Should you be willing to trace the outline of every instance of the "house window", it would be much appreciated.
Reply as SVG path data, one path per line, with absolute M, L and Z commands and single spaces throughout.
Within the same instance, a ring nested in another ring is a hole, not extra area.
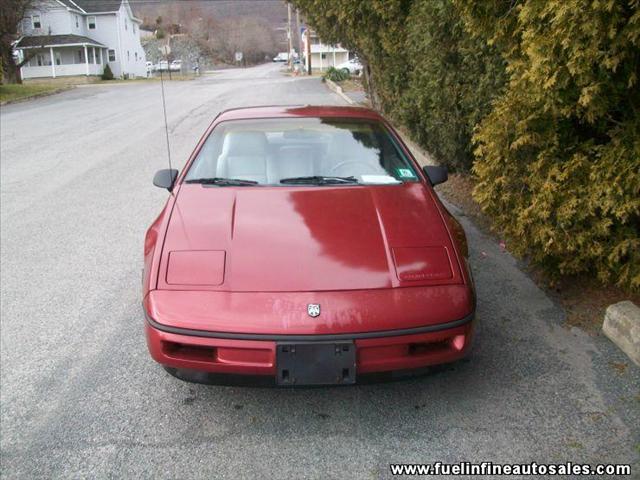
M 136 62 L 138 59 L 138 53 L 136 52 L 134 52 L 134 57 Z
M 61 54 L 59 51 L 55 51 L 57 52 L 54 52 L 55 62 L 56 65 L 61 65 Z
M 326 59 L 327 58 L 327 54 L 325 53 L 321 53 L 321 57 L 322 59 Z
M 136 32 L 136 27 L 135 23 L 133 25 L 132 23 L 132 28 L 134 35 Z
M 77 50 L 77 63 L 85 63 L 84 53 L 84 49 L 81 49 Z
M 36 54 L 29 62 L 30 67 L 31 66 L 51 66 L 51 59 L 49 54 Z
M 88 16 L 87 19 L 87 23 L 88 29 L 95 29 L 96 27 L 96 16 Z
M 41 27 L 41 22 L 40 15 L 32 15 L 31 20 L 32 18 L 32 28 L 35 29 L 40 29 Z
M 124 24 L 125 30 L 128 30 L 128 23 L 126 19 L 124 19 Z
M 115 50 L 111 49 L 109 49 L 108 52 L 108 61 L 111 62 L 115 62 L 116 60 L 116 54 Z
M 76 28 L 79 28 L 79 16 L 77 15 L 75 15 L 75 24 Z
M 130 61 L 130 51 L 127 51 L 127 61 Z

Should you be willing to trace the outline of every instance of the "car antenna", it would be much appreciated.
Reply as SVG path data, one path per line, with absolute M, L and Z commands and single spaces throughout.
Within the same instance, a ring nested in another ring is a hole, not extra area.
M 162 69 L 160 69 L 160 78 L 162 102 L 164 119 L 166 139 L 167 152 L 168 158 L 169 170 L 172 170 L 171 157 L 169 137 L 167 116 L 166 109 L 166 105 L 164 88 L 163 75 Z M 171 188 L 170 193 L 173 196 L 173 192 Z

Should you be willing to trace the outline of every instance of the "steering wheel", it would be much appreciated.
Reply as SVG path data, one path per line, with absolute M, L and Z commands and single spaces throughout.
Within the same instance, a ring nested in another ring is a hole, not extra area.
M 360 165 L 366 167 L 366 171 L 370 171 L 373 170 L 371 164 L 368 163 L 363 161 L 357 161 L 347 160 L 349 161 L 344 161 L 339 163 L 332 167 L 329 171 L 330 174 L 334 174 L 336 170 L 337 170 L 348 165 Z

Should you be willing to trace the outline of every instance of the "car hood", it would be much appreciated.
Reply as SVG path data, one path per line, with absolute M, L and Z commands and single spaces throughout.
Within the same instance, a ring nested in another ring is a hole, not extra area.
M 216 187 L 185 183 L 179 189 L 166 234 L 161 261 L 158 288 L 182 290 L 213 290 L 247 292 L 358 290 L 462 283 L 459 267 L 445 224 L 430 192 L 418 182 L 399 185 L 319 187 Z

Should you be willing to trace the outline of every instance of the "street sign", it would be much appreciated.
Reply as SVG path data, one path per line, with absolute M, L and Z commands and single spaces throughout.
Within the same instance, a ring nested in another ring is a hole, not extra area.
M 241 62 L 243 58 L 243 52 L 235 52 L 235 61 L 237 62 Z

